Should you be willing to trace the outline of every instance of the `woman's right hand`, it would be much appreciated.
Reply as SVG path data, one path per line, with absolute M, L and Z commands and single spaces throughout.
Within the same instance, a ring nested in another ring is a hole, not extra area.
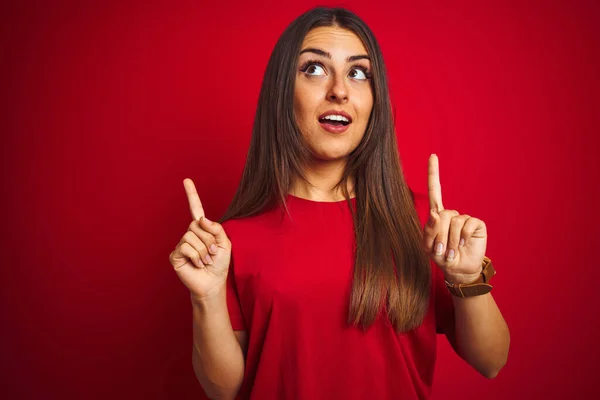
M 169 257 L 170 262 L 185 286 L 189 289 L 192 296 L 196 299 L 201 299 L 214 293 L 221 287 L 225 285 L 231 257 L 231 244 L 221 224 L 207 220 L 204 215 L 204 211 L 193 181 L 186 178 L 183 182 L 186 191 L 193 220 L 190 224 L 187 231 Z

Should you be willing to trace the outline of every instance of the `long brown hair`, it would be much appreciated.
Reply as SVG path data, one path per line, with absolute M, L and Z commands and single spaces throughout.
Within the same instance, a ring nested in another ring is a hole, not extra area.
M 286 197 L 295 177 L 307 181 L 302 169 L 311 156 L 294 118 L 294 87 L 299 55 L 304 38 L 311 29 L 324 26 L 335 26 L 352 31 L 362 40 L 371 59 L 372 74 L 373 108 L 363 139 L 348 158 L 344 173 L 336 188 L 340 187 L 353 215 L 356 244 L 354 273 L 349 310 L 348 323 L 367 329 L 373 323 L 384 306 L 390 322 L 400 333 L 420 326 L 428 308 L 431 273 L 428 258 L 423 249 L 420 223 L 413 202 L 412 194 L 405 181 L 401 167 L 397 145 L 385 66 L 379 45 L 369 27 L 355 14 L 345 9 L 317 7 L 301 15 L 287 27 L 277 42 L 267 65 L 259 97 L 247 159 L 237 191 L 221 222 L 231 219 L 256 215 L 277 204 L 287 212 Z M 356 209 L 352 205 L 346 184 L 350 176 L 354 178 Z

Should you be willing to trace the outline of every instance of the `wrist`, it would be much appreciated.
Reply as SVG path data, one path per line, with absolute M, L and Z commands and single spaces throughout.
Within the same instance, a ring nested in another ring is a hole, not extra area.
M 484 256 L 482 263 L 482 268 L 480 272 L 476 274 L 445 274 L 446 286 L 452 295 L 464 298 L 464 297 L 477 296 L 489 293 L 493 287 L 490 285 L 489 281 L 496 272 L 489 257 Z M 479 275 L 474 278 L 473 275 Z
M 473 282 L 479 279 L 481 275 L 483 268 L 481 268 L 478 272 L 474 273 L 466 274 L 456 273 L 458 274 L 449 274 L 445 273 L 444 278 L 447 282 L 458 285 L 459 284 L 468 284 Z
M 205 311 L 219 305 L 226 300 L 226 285 L 221 285 L 212 289 L 208 294 L 200 295 L 190 292 L 190 300 L 192 304 L 192 307 L 200 310 Z

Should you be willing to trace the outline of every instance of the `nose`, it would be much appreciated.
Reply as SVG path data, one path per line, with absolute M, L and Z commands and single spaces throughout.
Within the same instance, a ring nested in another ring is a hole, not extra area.
M 345 77 L 337 75 L 332 78 L 332 82 L 329 89 L 327 94 L 327 98 L 331 101 L 340 102 L 344 102 L 348 100 L 348 90 L 346 84 Z

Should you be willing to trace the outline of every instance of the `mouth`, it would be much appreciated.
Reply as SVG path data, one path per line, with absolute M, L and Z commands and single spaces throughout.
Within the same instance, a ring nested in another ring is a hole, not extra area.
M 351 123 L 350 121 L 338 120 L 334 120 L 326 118 L 319 118 L 319 122 L 322 124 L 326 124 L 334 126 L 346 126 L 350 124 Z
M 322 128 L 332 133 L 341 133 L 345 131 L 352 122 L 352 119 L 350 115 L 342 111 L 331 110 L 321 115 L 318 120 Z
M 320 126 L 325 130 L 331 133 L 339 134 L 345 132 L 348 128 L 350 124 L 350 122 L 335 121 L 325 120 L 321 120 L 320 118 L 319 123 L 320 121 Z

